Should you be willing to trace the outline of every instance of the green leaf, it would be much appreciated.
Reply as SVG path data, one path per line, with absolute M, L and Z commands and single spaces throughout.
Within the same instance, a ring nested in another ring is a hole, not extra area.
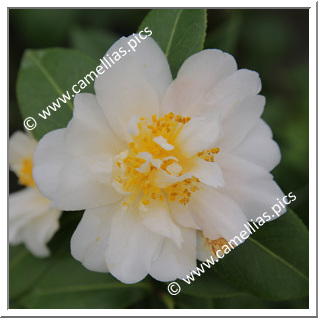
M 304 298 L 295 300 L 285 301 L 275 301 L 265 300 L 255 296 L 248 294 L 243 294 L 234 297 L 214 299 L 215 309 L 295 309 L 304 309 L 309 308 L 308 302 L 308 298 Z
M 93 308 L 97 309 L 108 308 L 124 308 L 142 299 L 149 291 L 149 286 L 147 281 L 131 285 L 122 283 L 117 280 L 109 274 L 98 273 L 89 271 L 69 255 L 59 259 L 56 263 L 35 288 L 20 302 L 28 308 L 50 308 L 54 309 L 77 308 Z
M 119 39 L 119 36 L 112 33 L 95 28 L 80 28 L 76 27 L 71 30 L 70 34 L 70 38 L 71 44 L 73 48 L 83 52 L 93 58 L 97 60 L 101 59 L 105 54 L 108 49 Z
M 81 263 L 72 258 L 70 251 L 70 239 L 83 213 L 80 211 L 70 213 L 64 212 L 60 221 L 61 226 L 59 231 L 56 233 L 49 246 L 53 256 L 43 260 L 29 256 L 34 262 L 22 262 L 19 260 L 25 256 L 16 252 L 11 255 L 10 266 L 10 292 L 13 291 L 16 296 L 10 299 L 12 308 L 52 308 L 56 309 L 63 308 L 125 308 L 141 300 L 149 293 L 150 289 L 149 280 L 145 280 L 137 284 L 128 285 L 120 282 L 109 274 L 92 272 L 83 267 Z M 17 283 L 24 284 L 25 286 L 21 293 L 17 288 Z M 46 262 L 47 266 L 43 266 Z
M 175 77 L 180 67 L 187 58 L 203 49 L 203 45 L 205 37 L 207 24 L 206 9 L 155 9 L 148 14 L 143 21 L 139 29 L 142 30 L 147 27 L 152 31 L 152 38 L 156 41 L 163 51 L 168 59 L 173 77 Z
M 35 138 L 39 139 L 46 133 L 52 130 L 65 127 L 71 118 L 73 106 L 72 102 L 75 94 L 71 89 L 73 85 L 78 83 L 85 76 L 96 69 L 98 63 L 83 53 L 74 50 L 55 48 L 57 49 L 33 50 L 27 50 L 24 55 L 22 61 L 19 71 L 17 83 L 17 96 L 20 109 L 23 118 L 32 117 L 36 120 L 37 125 L 32 132 Z M 66 103 L 59 101 L 60 108 L 56 107 L 56 111 L 50 110 L 51 115 L 45 119 L 38 115 L 50 105 L 67 92 L 69 90 L 69 100 L 65 99 Z M 93 86 L 92 81 L 82 92 L 86 91 L 93 92 Z M 75 90 L 80 90 L 78 85 Z
M 210 269 L 203 267 L 206 271 L 200 277 L 195 275 L 193 276 L 195 279 L 194 281 L 188 280 L 192 282 L 189 284 L 182 280 L 177 280 L 177 283 L 180 285 L 181 289 L 180 293 L 174 297 L 178 299 L 179 295 L 187 294 L 193 296 L 207 298 L 211 299 L 214 298 L 220 298 L 229 297 L 241 294 L 241 292 L 231 285 Z
M 22 244 L 18 246 L 10 246 L 9 251 L 9 299 L 11 300 L 16 298 L 27 291 L 45 272 L 50 264 L 50 259 L 40 259 L 33 256 Z
M 58 259 L 64 254 L 69 256 L 69 244 L 71 236 L 80 220 L 82 212 L 75 212 L 71 213 L 63 213 L 59 221 L 60 225 L 60 229 L 54 236 L 52 240 L 50 241 L 49 246 L 52 256 L 43 259 L 34 257 L 22 244 L 18 246 L 10 246 L 9 251 L 9 298 L 11 303 L 17 301 L 19 304 L 19 298 L 28 293 L 46 274 L 48 270 L 54 263 Z
M 308 295 L 309 281 L 308 277 L 309 267 L 308 263 L 309 259 L 308 231 L 296 214 L 289 209 L 285 214 L 273 222 L 269 222 L 252 234 L 248 240 L 233 250 L 215 265 L 213 269 L 237 288 L 255 295 L 262 298 L 272 300 L 286 300 L 300 298 Z
M 193 295 L 180 294 L 179 296 L 178 294 L 178 299 L 176 300 L 177 308 L 178 309 L 213 309 L 214 307 L 214 300 L 209 298 L 208 299 L 202 298 L 197 297 Z

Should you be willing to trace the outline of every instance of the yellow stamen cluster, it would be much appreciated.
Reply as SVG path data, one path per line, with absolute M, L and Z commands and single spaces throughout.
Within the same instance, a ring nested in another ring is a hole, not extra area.
M 214 162 L 214 155 L 218 153 L 219 153 L 219 148 L 213 148 L 209 150 L 205 150 L 198 153 L 197 156 L 201 157 L 200 158 L 205 160 L 206 161 L 210 162 Z
M 150 129 L 154 137 L 155 136 L 162 136 L 168 140 L 174 140 L 177 135 L 181 130 L 184 124 L 185 124 L 191 120 L 191 117 L 183 117 L 180 115 L 175 115 L 174 113 L 170 112 L 171 113 L 167 114 L 162 117 L 158 119 L 156 115 L 153 115 L 152 118 L 153 123 L 147 127 Z
M 184 181 L 176 183 L 164 189 L 165 193 L 168 195 L 168 200 L 172 202 L 177 201 L 182 204 L 185 205 L 189 202 L 192 192 L 193 193 L 200 188 L 199 183 L 200 183 L 199 179 L 193 176 L 192 177 L 192 178 L 185 179 Z
M 127 201 L 123 202 L 123 206 L 128 207 L 138 196 L 139 202 L 139 207 L 145 207 L 150 204 L 151 200 L 158 199 L 162 201 L 166 198 L 170 201 L 177 201 L 185 206 L 188 202 L 192 194 L 200 188 L 200 183 L 199 179 L 193 176 L 163 188 L 155 185 L 156 172 L 160 169 L 170 175 L 173 174 L 174 177 L 179 177 L 184 174 L 183 169 L 188 160 L 183 154 L 176 141 L 177 137 L 186 123 L 190 121 L 191 117 L 184 117 L 170 113 L 159 118 L 155 115 L 152 116 L 152 122 L 150 123 L 142 116 L 137 124 L 138 129 L 138 133 L 133 137 L 133 141 L 129 143 L 129 149 L 125 154 L 121 153 L 118 157 L 116 164 L 120 171 L 115 179 L 116 187 L 121 191 L 130 195 Z M 218 152 L 218 147 L 213 149 L 200 152 L 196 155 L 207 161 L 213 161 L 213 155 Z
M 19 182 L 20 184 L 28 187 L 33 186 L 35 186 L 35 183 L 33 179 L 32 174 L 33 163 L 32 159 L 25 158 L 22 163 L 22 167 L 19 174 Z

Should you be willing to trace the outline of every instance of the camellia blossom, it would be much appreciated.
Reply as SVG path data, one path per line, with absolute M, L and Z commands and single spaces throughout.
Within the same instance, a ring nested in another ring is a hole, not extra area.
M 46 198 L 40 193 L 35 184 L 32 176 L 33 158 L 33 154 L 36 147 L 37 143 L 32 137 L 19 131 L 13 134 L 9 141 L 9 164 L 10 168 L 18 177 L 19 183 L 26 188 L 9 195 L 9 242 L 13 245 L 24 243 L 31 253 L 38 257 L 45 257 L 51 254 L 46 244 L 52 237 L 59 227 L 59 219 L 61 211 L 55 208 L 52 202 Z
M 219 50 L 204 50 L 188 58 L 179 70 L 177 77 L 173 82 L 166 57 L 153 39 L 147 37 L 133 53 L 128 54 L 95 80 L 95 95 L 84 93 L 76 95 L 74 102 L 74 115 L 67 128 L 53 131 L 44 136 L 35 151 L 34 168 L 34 179 L 42 193 L 53 200 L 57 207 L 67 210 L 87 209 L 71 240 L 71 254 L 91 271 L 109 272 L 124 283 L 136 283 L 149 274 L 159 281 L 168 281 L 184 277 L 196 267 L 196 259 L 205 260 L 221 242 L 228 241 L 245 229 L 244 224 L 250 220 L 254 220 L 284 195 L 269 172 L 280 162 L 279 146 L 273 141 L 270 127 L 260 118 L 265 104 L 265 98 L 259 95 L 261 82 L 257 73 L 246 69 L 238 70 L 234 57 Z M 130 38 L 120 38 L 107 53 L 120 50 Z

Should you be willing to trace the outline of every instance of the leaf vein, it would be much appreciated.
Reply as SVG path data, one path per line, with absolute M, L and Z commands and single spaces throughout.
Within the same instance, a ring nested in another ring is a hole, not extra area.
M 179 22 L 180 16 L 183 10 L 182 8 L 178 13 L 176 18 L 175 22 L 171 31 L 171 35 L 167 46 L 166 53 L 166 57 L 168 57 L 170 50 L 172 42 L 172 40 L 174 36 L 178 22 Z
M 40 62 L 30 50 L 28 53 L 30 58 L 35 64 L 43 74 L 44 76 L 57 92 L 61 97 L 63 94 L 62 90 L 61 89 L 50 74 L 46 69 Z M 73 110 L 73 106 L 71 102 L 69 101 L 68 100 L 66 104 L 70 107 L 71 110 Z
M 262 249 L 267 252 L 275 258 L 291 269 L 295 272 L 300 276 L 307 280 L 309 280 L 309 278 L 292 265 L 276 254 L 274 253 L 266 247 L 257 241 L 252 238 L 249 238 L 249 240 L 258 246 Z

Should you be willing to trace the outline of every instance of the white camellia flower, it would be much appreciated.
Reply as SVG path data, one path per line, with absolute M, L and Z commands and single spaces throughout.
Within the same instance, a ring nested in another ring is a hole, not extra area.
M 262 214 L 283 194 L 269 172 L 280 162 L 280 152 L 269 127 L 261 118 L 266 99 L 258 94 L 261 88 L 261 82 L 257 73 L 244 69 L 238 70 L 234 57 L 219 50 L 204 50 L 188 58 L 179 71 L 177 78 L 173 82 L 166 57 L 154 40 L 148 38 L 140 44 L 134 53 L 128 54 L 95 80 L 95 95 L 84 93 L 76 96 L 74 102 L 74 116 L 66 128 L 53 131 L 44 136 L 35 151 L 34 174 L 35 182 L 44 195 L 52 199 L 58 208 L 69 210 L 87 209 L 71 240 L 71 254 L 91 271 L 109 272 L 124 283 L 136 283 L 149 274 L 159 281 L 168 281 L 184 277 L 196 267 L 196 259 L 205 260 L 207 247 L 220 244 L 220 240 L 228 241 L 245 229 L 244 224 Z M 107 53 L 116 51 L 125 46 L 129 38 L 120 38 Z
M 32 177 L 33 158 L 33 154 L 36 147 L 37 143 L 32 137 L 24 133 L 18 131 L 13 134 L 9 141 L 9 164 L 10 168 L 18 177 L 20 184 L 26 186 L 26 188 L 9 195 L 9 242 L 13 245 L 24 243 L 31 253 L 38 257 L 45 257 L 51 254 L 46 244 L 52 237 L 59 227 L 59 219 L 61 211 L 55 208 L 52 202 L 43 196 L 37 188 Z

